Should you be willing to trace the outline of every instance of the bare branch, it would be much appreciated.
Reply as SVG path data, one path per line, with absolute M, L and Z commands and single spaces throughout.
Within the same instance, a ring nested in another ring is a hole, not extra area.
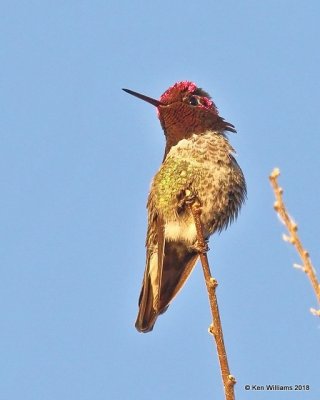
M 294 267 L 301 270 L 306 273 L 310 281 L 314 291 L 319 304 L 320 304 L 320 286 L 319 282 L 317 278 L 316 272 L 311 262 L 309 254 L 305 249 L 302 244 L 297 232 L 298 230 L 298 225 L 289 214 L 286 208 L 282 198 L 283 190 L 278 184 L 277 178 L 279 177 L 280 173 L 279 169 L 275 168 L 269 177 L 275 196 L 276 200 L 274 204 L 274 208 L 278 215 L 280 219 L 286 227 L 288 231 L 289 236 L 285 234 L 282 236 L 284 241 L 291 243 L 296 249 L 299 255 L 303 265 L 294 264 Z M 316 310 L 312 308 L 310 310 L 312 314 L 320 317 L 320 310 Z
M 200 217 L 201 213 L 201 208 L 199 203 L 195 202 L 188 206 L 192 213 L 195 223 L 197 234 L 199 253 L 205 279 L 213 321 L 209 328 L 209 333 L 211 333 L 215 339 L 218 357 L 220 365 L 222 379 L 223 381 L 226 400 L 235 400 L 234 387 L 236 380 L 230 373 L 226 351 L 224 343 L 223 334 L 219 311 L 216 293 L 216 287 L 219 285 L 216 279 L 212 278 L 208 261 L 207 254 L 208 247 L 204 239 Z

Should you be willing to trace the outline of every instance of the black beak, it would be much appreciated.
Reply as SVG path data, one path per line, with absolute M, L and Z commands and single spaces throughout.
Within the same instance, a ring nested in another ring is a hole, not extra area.
M 163 105 L 165 105 L 164 104 L 157 100 L 139 93 L 133 91 L 128 89 L 123 88 L 122 90 L 123 90 L 128 93 L 134 96 L 151 104 L 157 107 Z

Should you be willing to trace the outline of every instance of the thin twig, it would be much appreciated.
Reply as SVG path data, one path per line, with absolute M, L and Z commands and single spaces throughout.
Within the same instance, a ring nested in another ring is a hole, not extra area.
M 282 198 L 283 190 L 278 184 L 277 179 L 280 174 L 280 170 L 276 167 L 272 172 L 269 178 L 275 195 L 276 200 L 274 204 L 274 209 L 278 214 L 281 220 L 286 227 L 289 233 L 289 236 L 283 234 L 283 239 L 288 242 L 292 244 L 296 249 L 299 255 L 302 262 L 302 266 L 295 264 L 294 263 L 294 267 L 300 269 L 305 272 L 308 277 L 310 281 L 314 291 L 319 304 L 320 304 L 320 286 L 319 282 L 317 278 L 316 272 L 311 262 L 309 254 L 305 249 L 302 244 L 297 232 L 298 230 L 298 225 L 293 220 L 288 213 Z M 316 310 L 312 308 L 310 310 L 312 314 L 320 317 L 320 310 Z
M 235 400 L 234 390 L 234 386 L 236 382 L 235 378 L 230 373 L 226 351 L 224 343 L 223 334 L 219 311 L 216 293 L 216 288 L 218 284 L 217 280 L 212 277 L 211 274 L 206 251 L 207 251 L 207 246 L 204 239 L 200 217 L 201 213 L 201 206 L 196 202 L 195 202 L 189 206 L 194 219 L 197 233 L 198 245 L 200 251 L 199 253 L 205 279 L 213 321 L 209 328 L 209 332 L 213 335 L 215 340 L 224 388 L 226 400 Z

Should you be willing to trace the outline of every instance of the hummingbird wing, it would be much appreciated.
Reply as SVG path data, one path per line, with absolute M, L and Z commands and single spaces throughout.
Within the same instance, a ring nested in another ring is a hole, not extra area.
M 145 270 L 142 287 L 139 299 L 139 311 L 135 326 L 139 332 L 148 332 L 152 330 L 158 315 L 162 314 L 168 308 L 169 304 L 183 286 L 195 265 L 198 258 L 198 253 L 193 250 L 188 249 L 186 245 L 182 242 L 165 241 L 164 224 L 151 205 L 149 209 L 149 219 L 146 245 L 147 249 L 146 265 Z

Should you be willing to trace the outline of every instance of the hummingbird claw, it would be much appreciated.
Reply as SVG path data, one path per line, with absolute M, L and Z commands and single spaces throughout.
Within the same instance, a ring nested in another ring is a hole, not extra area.
M 201 244 L 197 241 L 196 240 L 195 244 L 191 247 L 200 254 L 205 254 L 210 250 L 208 244 L 208 239 L 206 239 L 204 244 Z
M 188 189 L 186 190 L 185 191 L 185 195 L 184 200 L 185 204 L 190 204 L 190 205 L 194 203 L 195 203 L 196 198 L 195 194 Z
M 188 189 L 186 189 L 180 193 L 178 200 L 178 206 L 177 208 L 179 211 L 184 210 L 189 207 L 195 207 L 198 211 L 201 207 L 201 204 L 198 198 L 195 193 Z
M 184 203 L 186 204 L 193 207 L 197 208 L 201 208 L 201 203 L 199 199 L 195 193 L 188 189 L 185 190 Z

